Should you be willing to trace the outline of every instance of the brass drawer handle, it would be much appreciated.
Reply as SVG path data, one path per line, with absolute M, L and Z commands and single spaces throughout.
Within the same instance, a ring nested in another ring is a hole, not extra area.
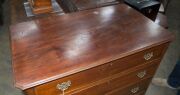
M 64 95 L 64 91 L 68 89 L 71 85 L 71 81 L 66 81 L 68 82 L 64 82 L 60 84 L 57 84 L 57 89 L 61 90 L 63 93 L 63 95 Z
M 153 56 L 153 52 L 151 52 L 146 54 L 145 53 L 144 58 L 146 60 L 150 60 Z
M 131 89 L 131 92 L 134 94 L 138 92 L 139 91 L 139 87 L 134 87 L 136 88 Z
M 146 74 L 146 73 L 145 69 L 144 71 L 138 73 L 137 75 L 139 78 L 143 78 Z

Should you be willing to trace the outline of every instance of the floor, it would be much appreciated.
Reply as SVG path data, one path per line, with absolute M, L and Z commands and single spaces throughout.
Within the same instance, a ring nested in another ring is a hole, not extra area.
M 12 75 L 11 66 L 11 61 L 9 43 L 9 32 L 8 28 L 9 24 L 9 15 L 10 17 L 8 10 L 10 10 L 6 7 L 4 10 L 5 18 L 4 17 L 5 22 L 4 26 L 0 26 L 0 95 L 23 95 L 23 94 L 20 90 L 15 88 L 13 85 Z M 180 55 L 180 5 L 180 0 L 172 0 L 172 1 L 169 5 L 167 12 L 168 21 L 169 25 L 169 31 L 174 33 L 176 36 L 176 38 L 170 46 L 157 72 L 155 76 L 156 77 L 158 77 L 167 78 L 176 63 L 177 60 Z M 158 87 L 153 85 L 150 85 L 146 94 L 147 95 L 176 95 L 176 90 L 172 90 L 167 88 Z M 8 2 L 7 0 L 6 1 L 4 5 L 7 6 Z

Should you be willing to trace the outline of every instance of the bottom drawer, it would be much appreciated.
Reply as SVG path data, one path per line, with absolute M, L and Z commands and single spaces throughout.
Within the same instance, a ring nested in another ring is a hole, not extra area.
M 104 95 L 133 95 L 131 94 L 136 95 L 144 95 L 149 84 L 151 80 L 151 78 L 144 80 L 134 84 L 131 84 L 121 88 L 118 88 L 107 93 Z
M 149 84 L 151 80 L 151 78 L 147 78 L 149 79 L 146 79 L 136 83 L 128 84 L 126 86 L 114 89 L 112 88 L 114 87 L 110 88 L 107 86 L 109 86 L 108 83 L 105 83 L 101 85 L 99 85 L 95 87 L 89 89 L 74 93 L 68 94 L 65 95 L 143 95 L 145 94 L 141 92 L 145 92 L 148 87 Z M 110 89 L 112 89 L 112 90 L 108 92 L 104 92 L 107 88 Z M 115 83 L 114 85 L 116 85 Z

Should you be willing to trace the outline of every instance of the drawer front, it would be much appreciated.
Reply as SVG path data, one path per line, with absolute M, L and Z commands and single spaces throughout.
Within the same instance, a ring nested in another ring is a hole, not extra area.
M 51 84 L 47 84 L 40 86 L 36 87 L 35 90 L 37 94 L 38 95 L 58 95 L 62 94 L 62 91 L 58 89 L 57 88 L 57 84 L 61 84 L 61 83 L 65 82 L 66 86 L 68 86 L 69 85 L 68 89 L 64 92 L 69 93 L 73 93 L 77 91 L 83 90 L 88 93 L 88 92 L 90 93 L 92 92 L 91 89 L 89 90 L 90 87 L 91 88 L 96 85 L 102 85 L 102 86 L 100 87 L 98 86 L 99 90 L 102 87 L 103 91 L 104 92 L 98 91 L 101 93 L 103 93 L 109 90 L 113 90 L 111 89 L 109 89 L 109 87 L 112 88 L 112 87 L 108 85 L 110 83 L 117 86 L 113 86 L 116 88 L 116 87 L 120 87 L 127 84 L 136 82 L 146 78 L 152 77 L 153 76 L 158 65 L 160 61 L 161 60 L 157 60 L 150 63 L 138 66 L 135 68 L 130 69 L 125 71 L 111 76 L 103 79 L 100 79 L 97 81 L 90 82 L 82 81 L 82 83 L 87 83 L 82 86 L 78 86 L 78 87 L 75 85 L 81 85 L 81 81 L 78 80 L 84 80 L 88 78 L 92 79 L 93 81 L 93 78 L 96 79 L 96 77 L 90 73 L 89 73 L 85 76 L 81 77 L 81 76 L 73 78 L 68 79 L 68 78 L 61 82 L 56 81 Z M 114 78 L 117 80 L 113 80 L 112 83 L 110 82 L 103 84 L 100 83 L 105 82 L 114 79 Z M 70 83 L 66 81 L 70 80 L 71 82 L 71 84 L 70 85 L 67 83 Z M 105 90 L 104 87 L 108 87 L 108 88 L 108 89 Z M 95 89 L 95 91 L 94 93 L 98 92 Z M 87 92 L 85 89 L 88 89 Z M 98 95 L 100 93 L 97 93 L 97 94 Z M 104 85 L 106 85 L 107 86 L 103 86 Z M 76 82 L 77 81 L 79 82 Z M 75 88 L 76 87 L 78 88 Z M 96 89 L 96 86 L 95 88 Z
M 119 87 L 115 87 L 120 83 L 116 83 L 113 81 L 117 81 L 115 80 L 113 80 L 109 82 L 104 83 L 100 85 L 95 86 L 91 88 L 81 91 L 73 93 L 69 93 L 69 94 L 67 93 L 66 95 L 128 95 L 137 94 L 141 92 L 141 91 L 145 91 L 147 88 L 151 80 L 151 78 L 150 78 L 143 80 L 139 82 L 129 83 L 123 85 Z M 114 82 L 112 83 L 111 83 L 112 81 Z
M 150 82 L 151 82 L 151 79 L 147 79 L 145 80 L 144 80 L 140 82 L 134 84 L 128 85 L 125 87 L 116 89 L 109 92 L 104 95 L 144 95 L 148 87 Z

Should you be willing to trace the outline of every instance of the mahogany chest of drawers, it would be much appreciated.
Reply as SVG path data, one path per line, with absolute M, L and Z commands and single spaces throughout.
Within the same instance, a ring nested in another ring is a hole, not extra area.
M 126 5 L 120 4 L 122 5 L 118 5 L 100 8 L 59 16 L 52 16 L 45 18 L 30 21 L 17 24 L 11 26 L 11 37 L 12 59 L 15 86 L 23 90 L 28 95 L 101 95 L 144 95 L 149 84 L 169 44 L 172 40 L 174 36 L 165 29 L 159 26 L 136 11 Z

